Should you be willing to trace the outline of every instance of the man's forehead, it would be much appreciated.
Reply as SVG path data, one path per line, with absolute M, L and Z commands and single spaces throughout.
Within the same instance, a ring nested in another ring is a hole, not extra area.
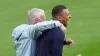
M 68 9 L 64 9 L 63 12 L 65 13 L 69 13 L 69 10 Z

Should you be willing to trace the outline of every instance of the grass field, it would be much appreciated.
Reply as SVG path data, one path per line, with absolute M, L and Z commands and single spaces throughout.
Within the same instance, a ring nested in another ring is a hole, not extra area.
M 70 23 L 67 29 L 67 37 L 69 37 L 73 39 L 75 43 L 74 44 L 72 47 L 68 48 L 65 45 L 63 51 L 63 56 L 75 56 L 80 53 L 81 54 L 84 56 L 100 56 L 100 0 L 0 0 L 0 56 L 15 56 L 14 42 L 13 41 L 11 35 L 13 29 L 18 25 L 25 23 L 27 23 L 27 12 L 29 9 L 36 8 L 36 7 L 39 8 L 44 9 L 46 13 L 47 18 L 49 21 L 52 17 L 51 16 L 51 10 L 55 5 L 62 4 L 68 6 L 69 9 L 72 16 L 72 20 L 71 18 Z

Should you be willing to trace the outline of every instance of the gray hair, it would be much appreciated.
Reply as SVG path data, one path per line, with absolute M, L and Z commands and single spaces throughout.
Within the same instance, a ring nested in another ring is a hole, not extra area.
M 41 19 L 40 16 L 41 18 L 42 13 L 44 13 L 44 10 L 38 8 L 34 8 L 30 10 L 28 10 L 28 19 L 29 23 L 35 22 L 34 21 L 34 19 L 38 18 Z

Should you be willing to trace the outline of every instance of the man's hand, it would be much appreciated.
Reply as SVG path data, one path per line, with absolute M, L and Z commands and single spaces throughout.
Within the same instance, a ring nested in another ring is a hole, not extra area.
M 62 23 L 61 28 L 61 30 L 65 33 L 66 33 L 66 29 Z
M 72 39 L 68 38 L 67 37 L 66 42 L 68 45 L 68 47 L 72 46 L 73 42 L 74 43 Z

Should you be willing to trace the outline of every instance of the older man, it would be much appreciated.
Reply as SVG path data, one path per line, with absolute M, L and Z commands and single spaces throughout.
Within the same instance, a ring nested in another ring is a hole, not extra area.
M 15 42 L 16 56 L 34 56 L 36 47 L 36 40 L 34 40 L 38 38 L 38 36 L 39 36 L 43 33 L 41 32 L 47 29 L 50 29 L 58 27 L 62 26 L 60 25 L 62 24 L 58 21 L 45 21 L 45 14 L 43 10 L 42 9 L 34 8 L 33 9 L 28 11 L 28 20 L 29 24 L 23 24 L 18 26 L 13 30 L 12 35 L 13 38 Z

